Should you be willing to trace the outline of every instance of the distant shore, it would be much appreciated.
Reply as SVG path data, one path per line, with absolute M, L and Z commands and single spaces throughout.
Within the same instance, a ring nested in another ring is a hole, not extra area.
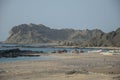
M 120 49 L 120 47 L 114 47 L 110 46 L 104 47 L 105 46 L 100 47 L 102 46 L 98 47 L 90 47 L 76 46 L 68 46 L 60 45 L 56 43 L 48 43 L 34 44 L 16 44 L 4 43 L 0 43 L 1 44 L 6 44 L 1 46 L 0 47 L 29 47 L 33 48 L 31 47 L 36 48 L 48 47 L 52 47 L 63 48 L 90 48 L 103 49 Z
M 55 47 L 68 48 L 85 48 L 98 49 L 120 49 L 120 47 L 87 47 L 75 46 L 55 46 Z

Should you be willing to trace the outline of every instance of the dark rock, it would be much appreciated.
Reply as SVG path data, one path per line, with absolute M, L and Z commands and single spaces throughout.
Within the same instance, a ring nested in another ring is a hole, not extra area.
M 84 70 L 71 70 L 73 71 L 69 71 L 64 74 L 70 75 L 75 74 L 88 74 L 88 71 Z
M 11 57 L 12 58 L 22 56 L 26 56 L 30 57 L 35 56 L 40 56 L 39 52 L 32 51 L 26 50 L 21 50 L 17 48 L 18 49 L 14 49 L 4 50 L 0 50 L 0 58 L 4 57 L 8 58 Z M 39 54 L 34 54 L 37 53 Z
M 74 74 L 78 71 L 73 70 L 71 71 L 69 71 L 65 73 L 65 74 L 69 75 Z

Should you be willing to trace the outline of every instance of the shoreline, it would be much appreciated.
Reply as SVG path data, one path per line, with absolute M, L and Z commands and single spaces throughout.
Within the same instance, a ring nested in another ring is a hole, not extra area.
M 113 50 L 113 49 L 120 49 L 120 47 L 81 47 L 81 46 L 62 46 L 62 45 L 59 45 L 57 43 L 48 43 L 48 46 L 46 42 L 45 44 L 44 43 L 38 45 L 38 44 L 16 44 L 16 43 L 15 44 L 9 44 L 9 43 L 1 43 L 1 44 L 6 44 L 6 45 L 3 45 L 1 47 L 11 48 L 10 47 L 16 47 L 16 48 L 19 48 L 19 47 L 27 47 L 27 48 L 87 48 L 87 49 L 110 49 L 110 50 Z M 12 45 L 12 46 L 9 46 Z M 44 45 L 43 44 L 44 44 Z
M 120 49 L 120 47 L 86 47 L 74 46 L 57 46 L 55 47 L 62 48 L 80 48 L 93 49 L 110 49 L 111 50 L 116 49 Z
M 65 79 L 72 80 L 81 80 L 79 79 L 86 80 L 90 80 L 88 79 L 94 80 L 92 79 L 99 80 L 116 80 L 112 78 L 118 76 L 120 76 L 120 55 L 105 56 L 105 55 L 90 53 L 92 54 L 85 54 L 82 53 L 78 54 L 50 54 L 46 56 L 48 56 L 56 58 L 55 60 L 50 60 L 42 61 L 38 60 L 34 61 L 27 61 L 13 62 L 1 63 L 0 61 L 0 79 L 3 80 L 28 80 L 26 79 L 33 80 L 67 80 Z

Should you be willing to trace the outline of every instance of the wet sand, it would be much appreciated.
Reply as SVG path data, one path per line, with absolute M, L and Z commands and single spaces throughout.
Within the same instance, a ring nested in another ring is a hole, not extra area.
M 120 80 L 120 55 L 112 55 L 108 56 L 99 54 L 92 54 L 94 53 L 88 54 L 83 53 L 79 54 L 71 54 L 68 53 L 64 54 L 51 54 L 46 56 L 50 56 L 56 58 L 55 60 L 43 61 L 38 60 L 36 61 L 26 61 L 8 62 L 0 62 L 0 80 Z

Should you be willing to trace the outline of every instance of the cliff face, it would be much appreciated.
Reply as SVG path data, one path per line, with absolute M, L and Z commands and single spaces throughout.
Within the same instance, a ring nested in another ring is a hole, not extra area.
M 25 44 L 38 43 L 49 42 L 49 39 L 47 38 L 46 33 L 49 29 L 50 28 L 43 26 L 45 25 L 40 24 L 42 25 L 29 24 L 31 25 L 23 24 L 22 25 L 16 26 L 11 29 L 9 38 L 6 40 L 6 43 L 16 43 Z M 45 34 L 43 34 L 44 32 Z
M 100 30 L 96 29 L 92 30 L 82 30 L 66 29 L 52 29 L 41 24 L 38 25 L 34 24 L 21 24 L 23 25 L 19 25 L 12 28 L 10 32 L 10 36 L 8 38 L 5 42 L 7 43 L 11 43 L 26 44 L 44 43 L 56 42 L 60 42 L 58 43 L 64 45 L 70 44 L 73 45 L 90 46 L 104 46 L 108 45 L 107 43 L 109 43 L 109 45 L 113 45 L 113 44 L 117 45 L 119 44 L 116 44 L 117 41 L 120 42 L 120 39 L 117 38 L 120 38 L 120 29 L 117 30 L 110 33 L 105 33 Z

